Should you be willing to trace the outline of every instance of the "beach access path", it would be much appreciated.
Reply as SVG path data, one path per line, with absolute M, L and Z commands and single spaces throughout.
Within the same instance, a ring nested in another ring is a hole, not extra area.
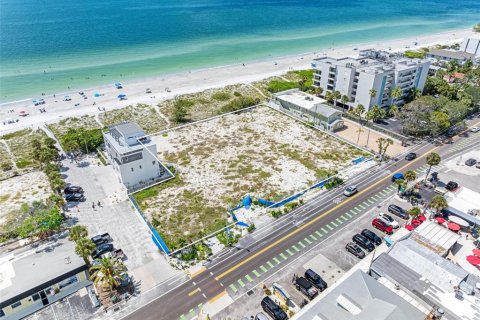
M 19 101 L 0 104 L 0 134 L 31 127 L 35 128 L 42 124 L 56 122 L 69 117 L 79 117 L 85 115 L 94 115 L 106 111 L 140 103 L 155 104 L 182 94 L 197 92 L 211 88 L 217 88 L 239 83 L 249 83 L 285 73 L 291 70 L 307 69 L 311 67 L 311 61 L 315 58 L 326 56 L 336 57 L 353 56 L 357 55 L 358 50 L 373 48 L 380 50 L 388 50 L 392 52 L 418 48 L 438 44 L 452 44 L 460 41 L 474 33 L 469 29 L 462 29 L 425 36 L 413 37 L 382 42 L 374 42 L 337 48 L 322 49 L 317 52 L 271 59 L 262 61 L 248 62 L 175 74 L 134 81 L 124 81 L 122 89 L 116 89 L 113 83 L 102 87 L 82 89 L 87 99 L 83 98 L 78 92 L 58 93 L 53 96 L 41 96 L 40 91 L 38 96 Z M 33 106 L 32 99 L 44 98 L 45 104 L 39 106 Z M 120 94 L 125 94 L 127 99 L 121 101 L 116 97 Z M 23 110 L 30 114 L 24 118 L 18 115 Z M 7 119 L 20 120 L 14 123 L 8 123 Z M 70 97 L 71 101 L 63 101 L 66 95 Z M 145 93 L 148 87 L 152 93 Z M 95 93 L 102 94 L 98 97 L 94 97 Z M 40 108 L 44 108 L 46 112 L 40 112 Z

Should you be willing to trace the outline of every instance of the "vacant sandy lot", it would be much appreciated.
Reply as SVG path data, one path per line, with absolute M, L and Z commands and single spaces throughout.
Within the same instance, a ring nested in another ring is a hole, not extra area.
M 136 196 L 145 212 L 151 216 L 169 245 L 174 247 L 180 238 L 191 239 L 212 232 L 225 225 L 227 208 L 238 204 L 245 195 L 250 194 L 254 199 L 263 198 L 274 201 L 301 190 L 322 178 L 350 164 L 352 159 L 364 154 L 361 151 L 266 107 L 261 107 L 237 114 L 233 114 L 152 137 L 156 143 L 160 159 L 175 167 L 177 178 L 141 193 Z

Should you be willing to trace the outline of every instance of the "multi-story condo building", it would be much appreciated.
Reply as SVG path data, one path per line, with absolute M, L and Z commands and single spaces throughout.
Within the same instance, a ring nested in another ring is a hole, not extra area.
M 126 122 L 110 127 L 108 131 L 103 133 L 107 157 L 111 163 L 120 180 L 127 188 L 130 191 L 139 189 L 160 181 L 171 176 L 170 172 L 166 169 L 156 156 L 157 154 L 156 144 L 152 141 L 138 125 L 134 123 Z
M 393 102 L 397 105 L 402 105 L 406 97 L 411 90 L 417 88 L 422 91 L 429 71 L 430 61 L 425 59 L 411 59 L 399 56 L 391 56 L 387 53 L 370 50 L 360 51 L 360 56 L 356 58 L 347 57 L 338 59 L 327 57 L 320 58 L 313 60 L 312 66 L 315 70 L 313 82 L 315 87 L 323 88 L 323 97 L 328 92 L 338 91 L 349 98 L 348 107 L 354 107 L 361 103 L 367 111 L 374 105 L 385 107 L 390 106 Z M 393 99 L 390 94 L 394 87 L 400 87 L 402 94 L 401 98 Z M 370 96 L 373 91 L 375 96 Z

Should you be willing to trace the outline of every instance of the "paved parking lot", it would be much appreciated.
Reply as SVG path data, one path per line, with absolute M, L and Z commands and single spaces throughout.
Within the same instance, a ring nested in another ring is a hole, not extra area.
M 148 229 L 136 215 L 130 203 L 127 198 L 126 193 L 115 174 L 111 166 L 102 166 L 97 159 L 88 157 L 79 165 L 66 160 L 63 163 L 65 167 L 63 171 L 67 183 L 81 186 L 85 192 L 86 201 L 78 204 L 71 204 L 68 214 L 78 223 L 88 226 L 90 237 L 108 232 L 112 238 L 114 247 L 122 249 L 127 257 L 125 264 L 141 292 L 147 290 L 179 272 L 171 267 L 153 242 Z M 96 205 L 99 200 L 102 206 Z
M 279 283 L 290 295 L 292 301 L 299 306 L 307 298 L 294 287 L 292 280 L 294 275 L 303 276 L 305 271 L 310 268 L 317 272 L 330 286 L 339 279 L 343 274 L 354 266 L 360 260 L 345 250 L 346 243 L 350 242 L 354 234 L 359 233 L 366 227 L 381 237 L 385 235 L 371 226 L 371 220 L 381 212 L 386 212 L 389 204 L 396 204 L 405 209 L 409 209 L 411 205 L 395 196 L 396 188 L 392 185 L 352 210 L 346 213 L 315 234 L 298 243 L 278 257 L 280 269 L 269 267 L 276 265 L 277 261 L 271 261 L 248 274 L 243 278 L 228 286 L 227 292 L 237 301 L 213 317 L 213 319 L 239 319 L 252 316 L 261 311 L 260 301 L 264 295 L 262 288 L 263 283 L 270 288 L 273 282 Z M 400 225 L 400 229 L 405 224 L 405 220 L 392 216 Z M 254 287 L 253 280 L 261 277 L 260 285 Z M 372 259 L 370 255 L 364 259 Z M 283 259 L 282 255 L 287 258 Z

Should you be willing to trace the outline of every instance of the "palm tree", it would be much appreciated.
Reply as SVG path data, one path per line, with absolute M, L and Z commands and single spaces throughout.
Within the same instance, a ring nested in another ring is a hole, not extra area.
M 413 170 L 409 170 L 405 172 L 404 177 L 406 181 L 406 182 L 408 186 L 408 183 L 415 180 L 416 178 L 416 174 Z
M 349 100 L 348 96 L 344 95 L 342 95 L 341 98 L 341 103 L 345 106 L 346 104 Z M 347 107 L 348 109 L 348 106 Z
M 432 166 L 440 164 L 441 158 L 437 153 L 433 153 L 433 152 L 429 154 L 428 154 L 426 158 L 426 162 L 428 166 L 429 164 L 429 168 L 428 170 L 424 181 L 427 181 L 427 179 L 430 173 Z
M 61 190 L 65 187 L 65 181 L 59 177 L 56 177 L 50 181 L 51 188 L 57 192 L 59 194 L 61 194 Z
M 389 114 L 394 117 L 396 118 L 398 116 L 399 112 L 399 110 L 397 106 L 396 105 L 392 105 L 389 109 Z
M 448 208 L 448 203 L 446 199 L 441 195 L 435 195 L 430 202 L 429 207 L 435 210 L 436 213 L 438 213 L 447 208 Z
M 340 99 L 342 95 L 341 94 L 339 91 L 335 91 L 333 94 L 333 97 L 335 102 L 335 106 L 337 106 L 338 99 Z
M 366 146 L 368 147 L 370 133 L 371 129 L 369 125 L 368 126 L 369 121 L 373 120 L 374 116 L 373 117 L 373 113 L 370 109 L 366 114 L 365 117 L 366 123 L 368 127 L 368 132 Z
M 362 119 L 362 115 L 365 111 L 365 107 L 362 104 L 358 104 L 356 107 L 349 111 L 354 115 L 358 117 L 358 120 L 361 125 L 362 124 L 361 117 Z
M 400 98 L 403 94 L 403 93 L 400 87 L 395 87 L 391 90 L 390 95 L 392 97 L 393 101 L 392 100 L 392 105 L 395 105 L 396 100 Z
M 397 179 L 393 182 L 397 185 L 397 193 L 399 193 L 401 189 L 401 186 L 402 188 L 405 184 L 405 180 L 403 179 Z
M 88 236 L 88 231 L 85 225 L 75 225 L 69 229 L 69 239 L 75 241 L 75 242 L 82 238 L 84 238 Z
M 319 87 L 315 87 L 315 93 L 317 96 L 321 96 L 324 90 L 322 89 L 324 88 Z
M 119 278 L 126 272 L 126 268 L 122 261 L 115 257 L 108 257 L 106 258 L 97 259 L 98 263 L 90 268 L 90 272 L 93 273 L 91 277 L 96 285 L 100 284 L 102 288 L 106 289 L 111 290 L 116 287 L 120 284 Z
M 376 90 L 372 88 L 372 89 L 369 90 L 369 94 L 371 98 L 371 100 L 375 98 L 377 94 L 377 91 Z M 372 102 L 373 101 L 370 101 L 370 105 Z
M 418 207 L 412 207 L 408 212 L 408 213 L 412 218 L 413 219 L 417 218 L 422 213 L 420 208 Z
M 85 264 L 90 265 L 90 261 L 89 258 L 91 254 L 96 247 L 96 246 L 92 240 L 86 237 L 85 237 L 78 239 L 76 242 L 75 248 L 75 252 L 76 254 L 84 259 Z
M 332 103 L 334 101 L 334 97 L 333 92 L 329 91 L 327 91 L 325 95 L 325 99 L 330 103 Z
M 408 100 L 411 101 L 415 100 L 421 96 L 422 94 L 421 90 L 417 88 L 412 88 L 409 92 L 408 96 Z

